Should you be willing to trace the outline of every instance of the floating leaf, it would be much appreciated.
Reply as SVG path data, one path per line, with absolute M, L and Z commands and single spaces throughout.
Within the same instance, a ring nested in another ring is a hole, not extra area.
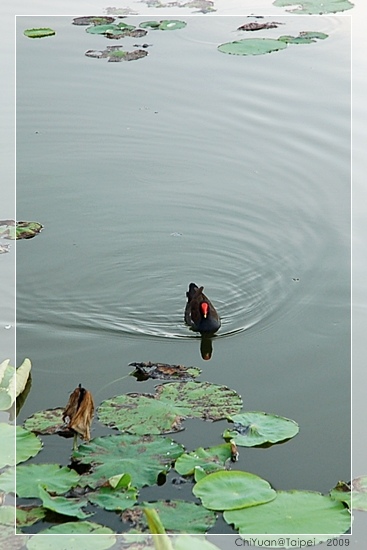
M 287 47 L 287 44 L 276 39 L 264 38 L 255 38 L 251 39 L 244 39 L 219 45 L 218 50 L 223 53 L 235 55 L 240 55 L 244 56 L 249 55 L 260 55 L 269 53 L 283 49 Z
M 30 458 L 36 456 L 42 448 L 42 441 L 36 436 L 32 433 L 19 426 L 16 426 L 16 463 L 24 462 Z M 13 434 L 13 446 L 12 451 L 14 455 L 14 432 Z
M 135 507 L 131 512 L 133 513 L 134 529 L 144 532 L 147 531 L 148 525 L 143 513 L 144 509 L 155 509 L 158 513 L 160 519 L 166 531 L 170 533 L 190 533 L 194 534 L 201 533 L 206 533 L 214 524 L 216 520 L 216 516 L 214 512 L 210 511 L 199 505 L 192 502 L 187 502 L 179 500 L 170 500 L 166 501 L 144 502 Z M 130 511 L 121 514 L 124 521 L 129 521 L 130 515 Z
M 31 416 L 24 422 L 24 427 L 28 430 L 35 433 L 45 435 L 49 435 L 54 434 L 61 430 L 64 423 L 62 419 L 62 415 L 64 410 L 63 408 L 56 408 L 36 412 Z
M 228 524 L 234 524 L 236 529 L 241 533 L 263 535 L 265 529 L 268 534 L 312 534 L 312 535 L 333 533 L 333 536 L 345 533 L 351 526 L 351 517 L 349 512 L 341 503 L 319 493 L 307 491 L 278 491 L 275 499 L 268 503 L 250 508 L 237 510 L 225 511 L 223 517 Z M 266 547 L 265 541 L 270 537 L 261 537 L 256 541 Z M 325 539 L 316 539 L 315 543 Z
M 91 33 L 89 34 L 115 35 L 115 37 L 120 35 L 123 36 L 128 36 L 130 31 L 133 31 L 135 28 L 135 26 L 126 24 L 126 23 L 121 22 L 117 24 L 111 23 L 113 24 L 106 24 L 91 26 L 86 29 L 86 32 Z
M 1 443 L 0 464 L 0 468 L 4 468 L 6 466 L 13 466 L 15 463 L 14 451 L 15 437 L 15 427 L 5 423 L 0 423 L 0 439 Z
M 15 520 L 15 510 L 13 506 L 9 506 L 1 504 L 0 509 L 0 521 L 1 529 L 2 529 L 4 525 L 10 525 L 14 526 Z
M 307 44 L 316 42 L 316 40 L 309 37 L 304 36 L 300 36 L 296 37 L 289 35 L 283 35 L 278 38 L 278 40 L 287 44 Z
M 113 23 L 115 19 L 114 17 L 104 16 L 85 16 L 83 17 L 78 17 L 73 19 L 72 24 L 81 26 L 88 25 L 107 25 Z
M 16 224 L 16 240 L 23 239 L 28 239 L 32 238 L 41 232 L 44 226 L 38 222 L 18 221 Z
M 114 545 L 116 541 L 116 537 L 110 528 L 88 521 L 79 521 L 77 522 L 68 522 L 53 526 L 49 528 L 39 532 L 40 536 L 34 536 L 28 541 L 27 546 L 28 550 L 99 550 L 106 550 Z M 64 535 L 57 538 L 53 535 Z
M 15 239 L 16 237 L 15 225 L 15 221 L 13 220 L 8 219 L 4 220 L 0 220 L 0 238 Z
M 115 397 L 102 402 L 98 409 L 99 420 L 109 426 L 118 428 L 119 430 L 141 435 L 146 434 L 161 434 L 179 431 L 183 429 L 182 422 L 185 418 L 201 418 L 205 420 L 218 420 L 237 412 L 242 408 L 242 398 L 234 391 L 225 386 L 221 386 L 204 382 L 173 382 L 156 387 L 156 395 L 132 393 Z
M 193 491 L 194 495 L 201 499 L 203 506 L 213 510 L 233 510 L 239 508 L 245 508 L 265 503 L 275 499 L 276 493 L 267 481 L 253 474 L 240 471 L 219 471 L 210 474 L 203 478 L 195 484 Z
M 276 28 L 280 25 L 284 24 L 285 23 L 273 22 L 264 23 L 254 22 L 249 22 L 251 23 L 241 25 L 237 30 L 250 31 L 254 31 L 266 29 Z
M 140 49 L 134 50 L 129 52 L 121 49 L 123 46 L 111 46 L 103 50 L 88 50 L 84 53 L 87 57 L 98 58 L 107 58 L 108 62 L 112 62 L 129 61 L 136 60 L 147 56 L 148 52 L 144 50 Z
M 143 28 L 147 28 L 153 30 L 174 30 L 181 29 L 185 27 L 186 27 L 186 22 L 178 20 L 175 20 L 171 19 L 173 20 L 152 21 L 148 21 L 140 23 L 139 27 Z
M 169 470 L 173 461 L 184 452 L 184 448 L 169 438 L 145 437 L 124 434 L 106 436 L 93 439 L 86 445 L 81 445 L 77 451 L 73 453 L 73 459 L 86 464 L 94 464 L 94 471 L 90 474 L 83 476 L 84 484 L 94 487 L 104 485 L 112 476 L 126 473 L 131 476 L 133 486 L 138 487 L 155 484 L 160 473 L 166 474 Z
M 75 471 L 65 467 L 61 467 L 56 464 L 31 464 L 18 466 L 16 470 L 16 488 L 18 496 L 24 498 L 38 498 L 38 487 L 41 485 L 51 493 L 60 494 L 65 493 L 73 487 L 77 485 L 80 477 Z
M 223 444 L 205 449 L 201 447 L 189 453 L 184 453 L 176 460 L 175 469 L 180 475 L 191 475 L 196 473 L 198 467 L 207 474 L 216 471 L 225 469 L 225 463 L 232 457 L 231 447 L 230 443 Z
M 16 509 L 16 526 L 19 528 L 28 527 L 43 519 L 46 515 L 46 511 L 43 507 L 39 506 L 18 506 Z
M 136 502 L 138 493 L 136 488 L 130 487 L 125 490 L 118 489 L 114 489 L 111 487 L 101 487 L 99 490 L 88 494 L 88 499 L 90 502 L 107 510 L 111 510 L 122 511 L 133 506 Z
M 336 13 L 342 11 L 348 10 L 354 7 L 354 4 L 353 4 L 347 0 L 276 0 L 272 3 L 277 7 L 297 6 L 292 9 L 287 11 L 299 13 L 313 14 L 317 14 L 319 15 L 329 13 Z
M 328 38 L 328 35 L 324 33 L 320 32 L 308 31 L 301 31 L 299 34 L 300 36 L 308 38 L 324 40 L 324 39 Z
M 367 511 L 367 476 L 362 476 L 357 478 L 353 479 L 352 484 L 352 506 L 353 510 Z
M 237 445 L 248 447 L 260 445 L 267 443 L 273 444 L 293 437 L 298 433 L 299 429 L 297 423 L 290 419 L 275 415 L 268 414 L 263 412 L 247 412 L 229 416 L 228 419 L 234 423 L 234 428 L 225 430 L 222 436 L 226 439 L 232 439 Z
M 140 381 L 146 380 L 150 378 L 155 379 L 160 379 L 165 380 L 170 379 L 191 380 L 199 376 L 202 371 L 196 367 L 186 367 L 182 365 L 172 365 L 168 364 L 147 362 L 148 363 L 140 362 L 133 362 L 128 364 L 130 366 L 134 366 L 136 370 L 131 374 L 134 376 Z
M 24 35 L 30 38 L 41 38 L 54 35 L 57 33 L 52 29 L 50 28 L 34 28 L 32 29 L 27 29 L 24 31 Z
M 345 502 L 348 506 L 350 510 L 352 506 L 352 497 L 351 488 L 350 484 L 347 483 L 343 481 L 339 481 L 336 486 L 336 487 L 331 490 L 329 494 L 332 499 L 342 502 Z
M 87 499 L 72 498 L 68 498 L 61 496 L 52 497 L 42 486 L 38 486 L 39 497 L 42 501 L 43 507 L 44 507 L 57 513 L 82 519 L 89 517 L 94 514 L 89 513 L 85 513 L 81 508 L 87 504 Z

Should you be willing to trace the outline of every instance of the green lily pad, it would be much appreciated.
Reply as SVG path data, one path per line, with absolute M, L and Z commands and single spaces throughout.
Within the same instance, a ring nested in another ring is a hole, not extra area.
M 199 505 L 192 502 L 187 502 L 180 500 L 170 500 L 166 501 L 144 502 L 132 509 L 134 521 L 134 529 L 140 531 L 144 532 L 148 531 L 148 525 L 144 513 L 144 509 L 155 509 L 158 513 L 160 519 L 167 533 L 183 533 L 197 534 L 206 533 L 214 524 L 216 520 L 216 516 L 214 512 L 210 511 Z M 130 517 L 129 510 L 121 516 L 124 521 L 129 521 Z
M 195 484 L 193 491 L 194 495 L 201 499 L 203 506 L 213 510 L 232 510 L 240 508 L 245 508 L 258 505 L 273 500 L 277 495 L 268 482 L 260 477 L 250 473 L 239 471 L 219 471 L 210 474 L 203 478 Z
M 277 7 L 297 6 L 288 11 L 299 13 L 312 14 L 317 14 L 319 15 L 329 13 L 335 13 L 351 9 L 355 5 L 347 0 L 276 0 L 272 3 Z
M 41 38 L 54 35 L 57 34 L 55 33 L 57 32 L 50 28 L 35 28 L 31 29 L 28 29 L 24 30 L 24 35 L 30 38 Z
M 352 484 L 352 506 L 353 510 L 367 511 L 367 476 L 362 476 L 357 478 L 353 479 Z
M 23 239 L 28 239 L 32 238 L 41 232 L 43 228 L 43 225 L 37 222 L 19 221 L 16 224 L 16 240 Z
M 13 506 L 0 505 L 0 524 L 1 526 L 8 525 L 13 525 L 14 527 L 15 519 L 15 510 Z
M 263 535 L 265 530 L 269 534 L 287 535 L 292 534 L 305 534 L 320 535 L 333 533 L 334 536 L 345 533 L 350 528 L 351 518 L 349 511 L 341 503 L 319 493 L 307 491 L 278 491 L 275 499 L 268 503 L 250 508 L 238 510 L 225 511 L 223 517 L 228 524 L 233 524 L 240 533 Z M 261 537 L 257 541 L 259 545 L 270 537 Z M 316 542 L 326 539 L 320 538 Z
M 352 506 L 352 497 L 351 488 L 350 484 L 347 483 L 343 481 L 339 481 L 335 487 L 331 490 L 329 494 L 331 498 L 338 501 L 346 503 L 348 506 L 350 510 Z
M 204 382 L 173 382 L 156 387 L 156 395 L 132 393 L 115 397 L 102 402 L 98 409 L 99 420 L 107 425 L 130 433 L 142 435 L 147 434 L 163 434 L 183 430 L 182 421 L 186 418 L 201 418 L 205 420 L 219 420 L 237 412 L 242 408 L 242 398 L 233 390 L 226 387 Z
M 169 471 L 172 462 L 178 458 L 183 452 L 184 448 L 170 439 L 151 436 L 145 437 L 124 434 L 105 436 L 93 439 L 87 444 L 82 444 L 73 454 L 73 459 L 86 464 L 91 464 L 95 467 L 92 473 L 82 476 L 81 482 L 94 488 L 103 485 L 113 476 L 123 474 L 130 474 L 133 486 L 138 488 L 148 485 L 155 485 L 159 474 L 165 474 Z
M 126 24 L 126 23 L 121 22 L 117 24 L 112 23 L 108 24 L 96 25 L 88 27 L 85 31 L 91 34 L 100 34 L 104 35 L 108 34 L 129 36 L 129 32 L 134 30 L 136 26 Z
M 180 475 L 191 475 L 195 473 L 197 468 L 200 467 L 205 474 L 213 473 L 212 472 L 225 469 L 225 464 L 232 456 L 230 443 L 224 444 L 205 449 L 201 447 L 189 453 L 184 453 L 176 460 L 175 469 Z
M 14 493 L 15 495 L 15 471 L 14 467 L 10 467 L 6 469 L 0 474 L 0 492 L 9 493 Z
M 185 27 L 186 27 L 186 22 L 178 20 L 164 20 L 160 21 L 148 21 L 140 23 L 139 27 L 143 28 L 143 29 L 147 28 L 153 30 L 174 30 L 181 29 Z
M 24 498 L 37 498 L 39 485 L 43 486 L 49 492 L 57 494 L 63 494 L 73 487 L 77 485 L 80 477 L 75 471 L 65 467 L 61 467 L 56 464 L 31 464 L 18 466 L 16 470 L 16 479 L 17 481 L 16 488 L 18 496 Z
M 233 439 L 237 445 L 248 447 L 266 444 L 267 443 L 274 444 L 294 437 L 299 431 L 298 424 L 292 420 L 282 417 L 261 412 L 247 412 L 229 416 L 228 419 L 234 423 L 234 429 L 226 429 L 222 436 L 226 439 Z
M 306 37 L 302 36 L 295 37 L 290 35 L 283 35 L 278 38 L 278 40 L 287 44 L 307 44 L 316 42 L 316 40 L 310 37 Z
M 134 376 L 140 381 L 146 380 L 150 378 L 154 379 L 169 380 L 191 380 L 199 376 L 202 370 L 196 367 L 186 367 L 182 365 L 173 365 L 160 363 L 144 362 L 133 362 L 128 364 L 130 366 L 134 366 L 136 370 L 131 374 Z
M 16 426 L 16 463 L 24 462 L 30 458 L 36 456 L 40 451 L 42 447 L 42 441 L 34 434 L 30 432 L 19 426 Z M 13 447 L 12 451 L 14 455 L 14 445 Z M 14 444 L 14 438 L 12 443 Z
M 111 510 L 122 511 L 132 507 L 136 503 L 138 492 L 136 488 L 130 487 L 125 490 L 117 489 L 110 487 L 101 487 L 99 490 L 88 494 L 88 499 L 91 503 L 107 510 Z
M 88 521 L 80 521 L 76 522 L 68 522 L 53 526 L 49 528 L 39 532 L 40 536 L 32 536 L 27 543 L 28 550 L 99 550 L 106 550 L 115 544 L 116 538 L 113 532 L 110 528 Z M 55 535 L 65 535 L 61 537 L 55 537 Z
M 87 505 L 87 500 L 84 498 L 81 499 L 77 498 L 67 498 L 62 496 L 58 496 L 52 497 L 43 487 L 39 485 L 38 487 L 39 497 L 42 501 L 43 507 L 53 511 L 59 514 L 75 517 L 80 519 L 84 519 L 94 514 L 90 513 L 85 513 L 81 508 Z
M 15 455 L 14 451 L 15 435 L 15 427 L 5 423 L 0 423 L 0 439 L 1 443 L 0 464 L 0 468 L 4 468 L 6 466 L 11 466 L 15 465 Z
M 56 408 L 36 412 L 31 416 L 24 422 L 24 427 L 28 430 L 32 432 L 44 435 L 50 435 L 54 434 L 61 429 L 64 423 L 62 419 L 63 408 Z
M 222 44 L 218 46 L 218 50 L 223 53 L 235 55 L 247 56 L 248 55 L 261 55 L 284 49 L 288 46 L 286 43 L 275 39 L 265 38 L 251 38 L 247 39 L 243 39 L 232 42 Z
M 72 24 L 80 26 L 93 25 L 107 25 L 112 23 L 115 21 L 115 17 L 105 16 L 81 16 L 83 17 L 78 17 L 73 19 Z
M 329 35 L 325 33 L 312 31 L 302 31 L 298 34 L 302 37 L 310 38 L 315 39 L 323 40 L 327 38 L 328 38 Z
M 16 526 L 19 528 L 32 526 L 33 525 L 44 518 L 46 514 L 46 510 L 40 506 L 18 506 L 16 509 Z
M 21 366 L 17 369 L 10 365 L 8 360 L 3 361 L 0 365 L 0 410 L 7 410 L 11 407 L 15 400 L 25 389 L 29 376 L 30 376 L 31 364 L 30 360 L 27 357 L 23 362 Z

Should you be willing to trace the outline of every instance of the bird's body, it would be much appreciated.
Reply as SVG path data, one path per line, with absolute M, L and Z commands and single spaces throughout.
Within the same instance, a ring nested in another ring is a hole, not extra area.
M 188 300 L 185 309 L 185 322 L 195 331 L 202 333 L 214 333 L 220 328 L 221 322 L 218 314 L 213 305 L 203 292 L 204 287 L 198 287 L 195 283 L 190 283 L 188 292 L 185 294 Z

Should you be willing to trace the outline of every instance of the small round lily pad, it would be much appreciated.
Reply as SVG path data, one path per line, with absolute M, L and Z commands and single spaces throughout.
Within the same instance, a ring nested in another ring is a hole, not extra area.
M 35 28 L 31 29 L 27 29 L 24 31 L 24 35 L 30 38 L 41 38 L 54 35 L 57 34 L 55 33 L 57 32 L 50 28 Z
M 234 423 L 232 428 L 229 428 L 224 431 L 223 436 L 226 440 L 231 439 L 238 445 L 248 447 L 266 444 L 272 444 L 287 440 L 297 435 L 299 428 L 297 423 L 290 419 L 276 415 L 269 414 L 264 412 L 247 412 L 229 416 L 227 419 Z
M 218 50 L 223 53 L 234 55 L 246 56 L 249 55 L 262 55 L 287 48 L 287 44 L 276 39 L 262 38 L 251 38 L 249 39 L 244 39 L 222 44 L 218 46 Z
M 72 24 L 80 26 L 95 25 L 107 25 L 112 23 L 116 20 L 115 19 L 114 17 L 106 16 L 81 16 L 83 17 L 78 17 L 73 19 Z
M 140 27 L 145 29 L 146 28 L 153 30 L 174 30 L 181 29 L 187 26 L 185 21 L 175 20 L 163 20 L 161 21 L 149 21 L 143 22 L 139 25 Z

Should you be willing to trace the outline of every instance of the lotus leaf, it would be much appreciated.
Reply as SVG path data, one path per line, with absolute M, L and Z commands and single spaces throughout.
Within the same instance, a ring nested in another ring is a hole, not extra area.
M 101 34 L 105 35 L 108 34 L 123 35 L 128 36 L 130 31 L 133 31 L 135 28 L 135 26 L 129 25 L 122 22 L 117 24 L 111 23 L 113 24 L 104 24 L 91 26 L 86 29 L 86 32 L 93 34 Z
M 283 35 L 278 38 L 279 41 L 289 44 L 307 44 L 316 42 L 316 40 L 310 37 L 302 36 L 295 37 L 290 35 Z
M 237 471 L 219 471 L 210 474 L 203 478 L 195 484 L 193 491 L 194 495 L 201 499 L 203 506 L 213 510 L 232 510 L 240 508 L 246 508 L 259 505 L 274 500 L 277 495 L 268 482 L 256 475 L 247 472 Z
M 72 24 L 81 26 L 88 25 L 107 25 L 113 23 L 115 19 L 114 17 L 104 16 L 85 16 L 83 17 L 78 17 L 73 19 Z
M 116 538 L 112 530 L 107 527 L 88 521 L 79 521 L 77 522 L 68 522 L 53 526 L 40 532 L 40 536 L 33 536 L 27 543 L 28 550 L 65 550 L 106 550 L 115 544 Z M 63 537 L 54 537 L 59 534 Z
M 0 524 L 1 526 L 6 525 L 10 525 L 14 526 L 15 520 L 15 510 L 13 506 L 0 505 Z
M 90 502 L 107 510 L 113 510 L 122 511 L 133 506 L 137 499 L 137 489 L 130 487 L 125 490 L 118 489 L 114 489 L 111 487 L 102 487 L 97 491 L 88 494 L 88 499 Z
M 52 497 L 42 486 L 38 486 L 39 497 L 42 501 L 43 507 L 53 511 L 57 513 L 69 516 L 76 517 L 80 519 L 84 519 L 94 514 L 91 513 L 85 513 L 81 508 L 87 504 L 87 499 L 71 498 L 67 498 L 62 496 L 58 496 Z
M 232 457 L 231 448 L 231 444 L 228 443 L 205 449 L 201 447 L 189 453 L 182 454 L 176 461 L 175 466 L 176 471 L 181 475 L 189 475 L 196 474 L 197 468 L 200 467 L 201 472 L 208 473 L 225 469 L 225 463 Z
M 14 493 L 15 495 L 15 471 L 14 467 L 9 467 L 11 468 L 8 468 L 0 474 L 0 491 L 7 493 Z
M 4 423 L 0 423 L 0 439 L 1 443 L 0 464 L 0 468 L 4 468 L 6 466 L 11 466 L 15 464 L 14 450 L 15 436 L 15 431 L 14 426 Z
M 43 228 L 43 225 L 37 222 L 19 221 L 16 224 L 16 239 L 28 239 L 32 238 L 41 232 Z
M 353 4 L 347 0 L 276 0 L 272 3 L 277 7 L 297 6 L 292 9 L 287 11 L 299 13 L 313 14 L 317 14 L 319 15 L 329 13 L 336 13 L 342 11 L 348 10 L 354 7 L 354 4 Z
M 229 524 L 234 524 L 236 529 L 241 533 L 261 535 L 266 528 L 267 534 L 309 534 L 316 535 L 333 533 L 334 536 L 345 533 L 350 528 L 351 518 L 349 511 L 341 503 L 319 493 L 308 491 L 278 491 L 275 499 L 265 504 L 247 509 L 224 511 L 224 519 Z M 258 542 L 265 546 L 264 541 L 268 540 L 268 537 L 259 537 Z M 317 543 L 326 538 L 316 538 Z
M 109 62 L 113 62 L 128 61 L 136 60 L 147 56 L 148 52 L 144 50 L 140 49 L 134 50 L 129 52 L 121 49 L 121 46 L 111 46 L 103 50 L 88 50 L 84 53 L 87 57 L 98 58 L 107 58 Z
M 46 515 L 46 511 L 43 507 L 39 506 L 18 506 L 16 509 L 16 523 L 17 527 L 26 527 L 30 526 L 43 519 Z
M 149 21 L 143 22 L 139 25 L 140 27 L 145 29 L 146 28 L 154 30 L 174 30 L 181 29 L 185 27 L 186 27 L 186 22 L 178 20 L 164 20 L 160 21 Z
M 260 55 L 269 53 L 283 49 L 287 47 L 287 44 L 276 39 L 264 38 L 250 38 L 222 44 L 218 46 L 218 50 L 223 53 L 235 55 L 240 55 L 244 56 L 251 55 Z
M 61 467 L 56 464 L 31 464 L 27 465 L 18 466 L 16 470 L 16 488 L 18 496 L 24 498 L 38 498 L 38 489 L 40 485 L 52 493 L 59 494 L 63 494 L 73 487 L 77 485 L 80 477 L 75 471 L 65 467 Z
M 24 35 L 30 38 L 40 38 L 55 35 L 56 33 L 53 29 L 49 28 L 35 28 L 31 29 L 27 29 L 24 31 Z
M 24 391 L 30 374 L 31 366 L 30 360 L 26 358 L 23 362 L 21 366 L 17 369 L 9 365 L 9 360 L 3 361 L 0 365 L 0 410 L 6 410 L 10 408 L 14 402 L 15 398 L 19 396 Z
M 30 432 L 19 426 L 16 426 L 16 463 L 24 462 L 30 458 L 36 456 L 42 448 L 42 442 L 37 436 Z M 14 455 L 14 446 L 12 447 L 12 452 Z M 14 432 L 13 434 L 13 439 L 14 437 Z M 14 444 L 14 438 L 13 440 L 13 444 Z
M 172 365 L 160 363 L 142 362 L 134 362 L 129 364 L 130 366 L 134 366 L 136 370 L 131 374 L 134 376 L 140 381 L 146 380 L 150 378 L 155 379 L 161 379 L 165 380 L 170 379 L 191 380 L 199 376 L 202 371 L 198 368 L 194 367 L 186 367 L 182 365 Z
M 134 521 L 134 528 L 140 531 L 147 531 L 147 521 L 143 513 L 144 509 L 155 509 L 158 513 L 160 519 L 166 531 L 170 533 L 186 533 L 197 534 L 206 533 L 214 524 L 216 520 L 216 516 L 214 512 L 210 511 L 199 505 L 192 502 L 187 502 L 180 500 L 171 500 L 167 501 L 144 502 L 136 506 L 132 510 Z M 130 510 L 122 514 L 122 519 L 129 522 Z
M 109 426 L 134 434 L 163 434 L 183 430 L 182 421 L 186 418 L 201 418 L 205 420 L 219 420 L 237 412 L 241 409 L 242 403 L 241 397 L 234 391 L 225 386 L 221 386 L 204 382 L 172 382 L 156 387 L 156 395 L 132 393 L 115 397 L 102 402 L 98 410 L 99 420 Z
M 63 408 L 55 408 L 36 412 L 24 422 L 24 427 L 28 430 L 40 434 L 45 435 L 49 435 L 54 434 L 59 431 L 64 423 L 62 419 Z
M 298 433 L 299 429 L 297 423 L 290 419 L 274 415 L 268 414 L 264 412 L 247 412 L 229 416 L 228 419 L 234 423 L 234 428 L 225 430 L 222 436 L 226 439 L 233 439 L 237 445 L 248 447 L 260 445 L 267 443 L 273 444 L 293 437 Z
M 367 511 L 367 476 L 362 476 L 357 478 L 353 479 L 352 484 L 352 504 L 353 510 Z
M 131 476 L 133 486 L 138 488 L 155 484 L 160 473 L 166 474 L 169 470 L 172 462 L 178 458 L 183 452 L 184 448 L 170 439 L 151 436 L 145 437 L 124 434 L 105 436 L 93 439 L 87 444 L 80 445 L 78 451 L 73 452 L 73 459 L 86 464 L 93 464 L 95 470 L 90 474 L 83 476 L 81 482 L 92 487 L 102 486 L 113 476 L 126 473 Z

